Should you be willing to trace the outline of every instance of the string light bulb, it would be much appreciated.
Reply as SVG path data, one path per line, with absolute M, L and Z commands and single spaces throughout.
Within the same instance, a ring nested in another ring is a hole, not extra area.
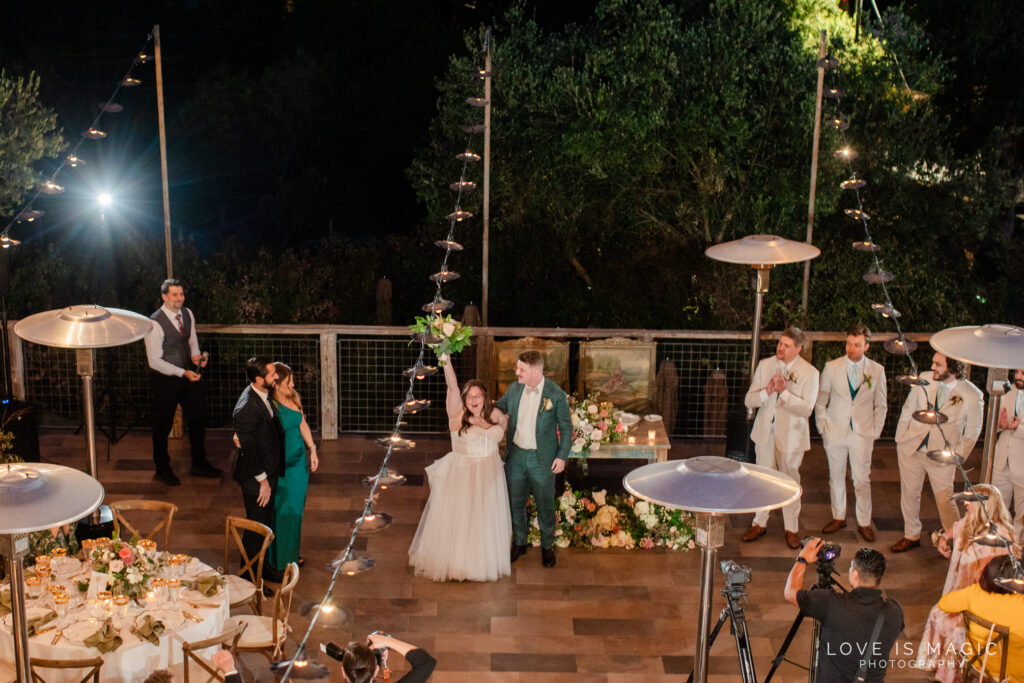
M 858 190 L 862 188 L 868 184 L 864 180 L 854 177 L 841 182 L 840 185 L 841 189 L 848 190 Z
M 363 514 L 354 521 L 353 525 L 357 534 L 362 534 L 375 533 L 389 527 L 394 521 L 393 517 L 387 513 L 377 512 L 373 508 L 374 499 L 367 499 L 365 508 Z
M 367 571 L 375 566 L 375 560 L 369 557 L 363 556 L 357 556 L 350 547 L 345 552 L 341 554 L 333 560 L 327 566 L 328 569 L 339 569 L 341 573 L 351 576 Z
M 401 413 L 410 414 L 415 414 L 429 407 L 431 402 L 429 399 L 410 399 L 400 404 L 394 408 L 394 413 L 397 414 Z
M 43 211 L 27 208 L 26 208 L 17 214 L 15 220 L 19 222 L 32 222 L 44 215 Z
M 399 486 L 407 482 L 407 477 L 390 471 L 387 465 L 384 465 L 378 473 L 378 474 L 364 479 L 364 484 L 372 487 L 377 486 L 380 490 L 385 490 L 390 487 Z
M 894 307 L 891 302 L 886 303 L 876 303 L 871 305 L 872 310 L 885 318 L 899 318 L 902 314 L 896 309 Z
M 844 209 L 844 213 L 855 220 L 862 220 L 866 221 L 871 219 L 870 215 L 860 209 L 852 208 Z
M 106 138 L 107 134 L 103 131 L 93 127 L 91 127 L 83 133 L 83 137 L 94 140 L 100 140 Z
M 852 248 L 858 251 L 869 252 L 875 252 L 880 250 L 880 247 L 872 241 L 868 240 L 864 241 L 856 241 L 852 243 Z
M 130 77 L 125 77 L 121 82 L 121 86 L 126 87 L 135 87 L 141 85 L 141 80 L 136 78 Z
M 421 308 L 424 312 L 439 314 L 452 308 L 454 304 L 453 301 L 442 298 L 436 300 L 423 305 Z
M 851 161 L 859 157 L 859 153 L 855 150 L 847 146 L 836 150 L 833 154 L 834 157 L 839 160 Z
M 914 352 L 917 348 L 917 343 L 901 336 L 894 339 L 887 340 L 883 345 L 886 350 L 891 353 L 897 355 L 905 355 Z
M 458 272 L 446 270 L 442 270 L 429 276 L 429 279 L 436 283 L 449 282 L 459 278 L 461 276 Z
M 72 154 L 67 157 L 67 162 L 70 167 L 75 167 L 85 165 L 86 163 L 85 161 L 73 154 Z
M 461 180 L 452 183 L 448 186 L 454 191 L 463 192 L 468 192 L 474 190 L 476 187 L 476 182 L 465 180 Z
M 375 441 L 382 447 L 394 450 L 406 450 L 415 448 L 416 444 L 415 442 L 404 438 L 397 434 L 392 435 L 379 438 Z
M 474 214 L 471 212 L 459 209 L 445 217 L 450 221 L 460 222 L 467 219 L 472 218 Z
M 484 107 L 489 103 L 486 99 L 478 97 L 467 97 L 466 100 L 467 104 L 471 105 L 471 106 L 480 108 Z
M 13 246 L 17 246 L 21 244 L 21 242 L 6 235 L 2 235 L 0 238 L 0 248 L 7 249 Z
M 871 270 L 862 277 L 868 284 L 881 284 L 891 282 L 894 276 L 889 272 L 882 269 L 876 264 L 872 266 Z
M 435 241 L 435 245 L 439 247 L 448 251 L 462 251 L 463 247 L 460 243 L 453 240 L 449 240 L 439 240 Z
M 945 424 L 950 419 L 946 415 L 936 410 L 933 406 L 929 405 L 927 408 L 913 412 L 911 416 L 914 420 L 925 424 L 934 425 L 938 425 Z
M 52 195 L 62 193 L 66 190 L 64 187 L 50 180 L 46 180 L 40 188 L 40 193 Z
M 464 152 L 456 155 L 456 159 L 464 162 L 469 163 L 480 162 L 481 156 L 479 155 L 468 150 Z

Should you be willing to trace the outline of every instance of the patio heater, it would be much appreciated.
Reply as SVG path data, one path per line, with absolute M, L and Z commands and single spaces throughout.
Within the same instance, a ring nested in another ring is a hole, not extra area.
M 759 234 L 708 247 L 705 252 L 706 256 L 714 260 L 730 263 L 747 265 L 756 270 L 755 305 L 749 371 L 749 377 L 752 381 L 759 358 L 759 350 L 764 295 L 768 292 L 770 270 L 777 265 L 808 261 L 820 255 L 819 249 L 809 244 L 790 240 L 775 235 Z M 746 437 L 749 437 L 754 417 L 754 410 L 749 408 L 746 412 Z M 742 451 L 748 461 L 752 461 L 750 455 L 751 443 L 749 438 L 744 438 Z M 730 417 L 730 429 L 734 422 Z
M 1017 368 L 1024 368 L 1024 331 L 1021 327 L 999 324 L 987 324 L 980 326 L 969 326 L 948 328 L 934 334 L 929 341 L 932 348 L 946 356 L 974 365 L 988 367 L 988 373 L 985 388 L 989 396 L 985 424 L 982 469 L 982 482 L 991 483 L 998 417 L 998 399 L 1009 391 L 1009 372 Z
M 129 344 L 145 337 L 152 330 L 153 322 L 148 318 L 130 311 L 93 305 L 78 305 L 35 314 L 15 323 L 14 331 L 23 340 L 44 346 L 75 349 L 77 372 L 82 382 L 83 412 L 89 460 L 89 475 L 98 480 L 93 391 L 93 380 L 95 361 L 94 349 L 113 347 Z M 103 515 L 97 508 L 86 526 L 98 526 L 109 514 L 108 508 Z M 80 538 L 89 537 L 87 530 Z
M 669 508 L 685 510 L 696 514 L 695 542 L 701 549 L 701 588 L 698 613 L 698 624 L 694 665 L 694 680 L 698 683 L 707 682 L 713 574 L 715 570 L 718 548 L 724 546 L 726 515 L 776 509 L 795 501 L 800 497 L 802 489 L 791 477 L 767 467 L 744 463 L 718 456 L 702 456 L 688 459 L 655 463 L 640 467 L 626 475 L 623 480 L 624 487 L 635 496 Z M 746 683 L 756 683 L 752 661 L 743 661 L 742 680 Z
M 68 524 L 95 510 L 104 498 L 104 489 L 97 480 L 75 469 L 59 465 L 39 463 L 17 463 L 0 466 L 0 552 L 4 557 L 6 570 L 9 577 L 17 681 L 31 681 L 29 648 L 25 609 L 23 558 L 29 552 L 29 532 L 50 529 Z

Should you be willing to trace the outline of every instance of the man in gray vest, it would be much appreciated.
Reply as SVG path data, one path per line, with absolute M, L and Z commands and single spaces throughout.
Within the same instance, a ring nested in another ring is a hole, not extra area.
M 221 472 L 209 464 L 204 447 L 205 424 L 203 391 L 198 370 L 207 364 L 200 354 L 193 312 L 183 306 L 185 298 L 182 282 L 175 279 L 166 279 L 161 286 L 162 307 L 150 316 L 155 324 L 145 340 L 148 360 L 151 369 L 153 401 L 152 418 L 153 457 L 156 469 L 155 478 L 168 486 L 178 486 L 181 482 L 172 469 L 167 444 L 177 406 L 181 406 L 188 420 L 193 476 L 220 478 Z

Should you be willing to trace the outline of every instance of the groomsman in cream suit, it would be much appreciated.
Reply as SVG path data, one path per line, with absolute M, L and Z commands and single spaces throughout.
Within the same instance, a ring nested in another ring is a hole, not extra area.
M 799 470 L 803 456 L 810 446 L 808 418 L 813 410 L 818 392 L 819 372 L 799 355 L 805 343 L 805 335 L 799 328 L 791 327 L 784 331 L 778 343 L 775 357 L 763 359 L 759 362 L 745 399 L 745 407 L 758 409 L 750 438 L 755 443 L 756 465 L 770 467 L 790 476 L 799 484 L 801 480 Z M 799 522 L 800 500 L 782 508 L 786 542 L 791 549 L 800 547 Z M 741 537 L 743 541 L 753 541 L 765 534 L 769 513 L 763 510 L 755 515 L 752 525 Z
M 1001 397 L 998 424 L 998 438 L 996 443 L 993 464 L 992 484 L 998 488 L 1008 508 L 1013 507 L 1015 536 L 1019 539 L 1024 523 L 1024 427 L 1021 423 L 1024 416 L 1024 369 L 1016 369 L 1013 374 L 1013 386 L 1008 393 Z
M 981 432 L 984 400 L 981 390 L 963 377 L 963 364 L 936 352 L 933 356 L 932 370 L 920 374 L 921 379 L 930 382 L 927 386 L 913 386 L 903 406 L 895 434 L 901 483 L 901 507 L 905 525 L 904 537 L 890 548 L 894 552 L 903 552 L 920 545 L 921 524 L 920 517 L 920 502 L 925 476 L 929 479 L 943 527 L 948 532 L 959 517 L 955 503 L 949 498 L 953 491 L 956 469 L 952 463 L 936 462 L 927 457 L 927 452 L 943 450 L 947 440 L 955 455 L 968 458 Z M 931 425 L 912 419 L 913 412 L 928 409 L 929 405 L 949 418 L 943 425 Z
M 832 519 L 823 529 L 824 533 L 831 534 L 847 526 L 846 483 L 846 468 L 849 461 L 856 499 L 856 517 L 859 534 L 869 543 L 876 540 L 872 525 L 872 508 L 870 474 L 873 444 L 883 431 L 887 410 L 887 393 L 885 372 L 882 366 L 864 355 L 869 346 L 870 331 L 866 326 L 859 324 L 851 327 L 846 334 L 846 356 L 827 362 L 821 374 L 820 389 L 815 407 L 815 418 L 828 459 Z

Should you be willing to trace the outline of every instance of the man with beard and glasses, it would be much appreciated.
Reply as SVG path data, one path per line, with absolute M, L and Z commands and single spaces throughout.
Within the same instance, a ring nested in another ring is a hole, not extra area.
M 998 435 L 993 463 L 992 484 L 999 489 L 1007 508 L 1013 507 L 1014 513 L 1014 537 L 1019 538 L 1024 526 L 1024 428 L 1021 424 L 1021 419 L 1024 415 L 1024 369 L 1017 369 L 1013 371 L 1013 387 L 1001 398 L 998 423 Z
M 903 552 L 920 545 L 920 501 L 925 475 L 929 479 L 943 527 L 948 531 L 960 516 L 955 504 L 951 499 L 956 470 L 951 458 L 946 462 L 937 462 L 928 458 L 927 452 L 945 450 L 947 441 L 953 455 L 967 459 L 981 434 L 984 398 L 981 391 L 969 381 L 962 378 L 964 368 L 961 362 L 936 352 L 933 356 L 932 370 L 920 374 L 921 379 L 928 382 L 927 386 L 913 386 L 902 409 L 895 435 L 901 484 L 901 507 L 905 525 L 904 537 L 890 548 L 894 552 Z M 929 405 L 947 417 L 948 421 L 941 425 L 931 425 L 912 419 L 914 411 L 928 409 Z

